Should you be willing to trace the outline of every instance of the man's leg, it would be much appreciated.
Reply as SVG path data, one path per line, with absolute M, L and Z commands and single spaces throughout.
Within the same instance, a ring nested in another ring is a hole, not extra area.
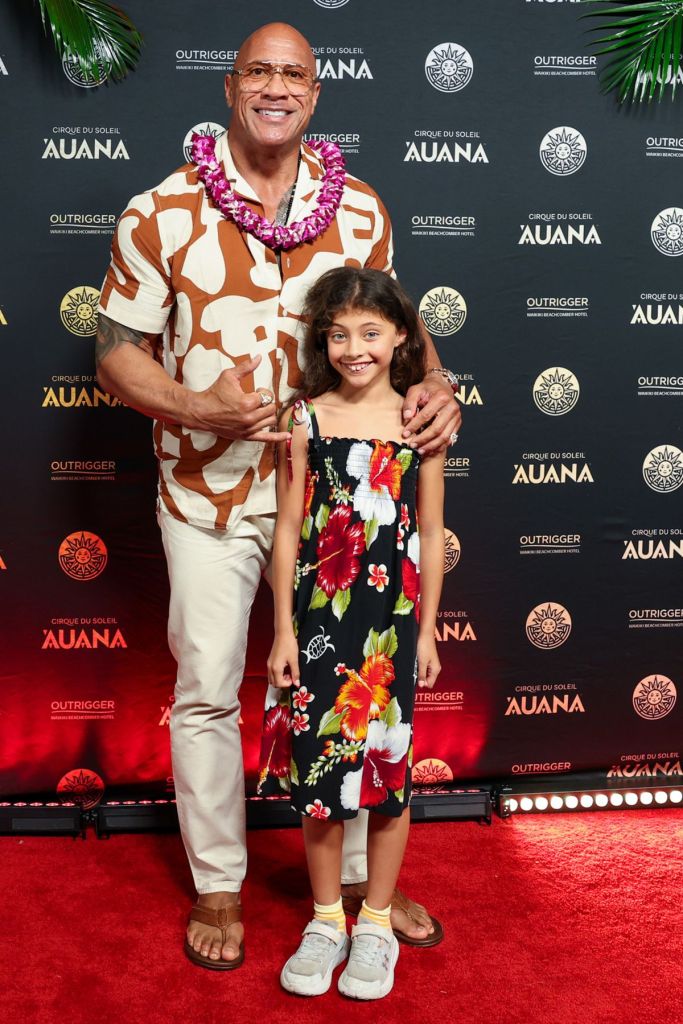
M 237 902 L 246 867 L 244 784 L 238 693 L 243 676 L 249 615 L 258 584 L 272 545 L 274 516 L 245 518 L 230 532 L 199 529 L 180 522 L 162 510 L 160 520 L 171 585 L 169 624 L 169 646 L 179 665 L 171 723 L 171 748 L 180 829 L 201 905 L 215 908 Z M 213 958 L 235 959 L 242 936 L 242 924 L 232 924 L 222 951 L 217 929 L 193 921 L 188 927 L 188 939 L 196 950 Z
M 366 897 L 368 876 L 367 859 L 368 811 L 360 810 L 357 816 L 344 822 L 344 838 L 342 852 L 342 895 L 358 903 Z M 430 916 L 424 907 L 403 896 L 407 908 L 392 905 L 391 922 L 393 928 L 416 940 L 423 940 L 429 937 L 434 930 Z

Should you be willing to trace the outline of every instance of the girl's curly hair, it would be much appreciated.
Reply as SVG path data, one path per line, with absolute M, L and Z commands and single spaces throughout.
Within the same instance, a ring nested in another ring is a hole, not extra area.
M 342 377 L 331 366 L 327 354 L 327 333 L 337 314 L 343 311 L 363 309 L 376 312 L 399 329 L 406 331 L 406 338 L 394 351 L 390 369 L 390 378 L 393 388 L 403 396 L 413 384 L 423 381 L 425 370 L 425 345 L 417 314 L 408 296 L 395 279 L 383 272 L 371 269 L 345 266 L 325 272 L 310 289 L 306 297 L 302 316 L 307 325 L 304 341 L 304 380 L 299 397 L 308 396 L 314 398 L 338 387 Z

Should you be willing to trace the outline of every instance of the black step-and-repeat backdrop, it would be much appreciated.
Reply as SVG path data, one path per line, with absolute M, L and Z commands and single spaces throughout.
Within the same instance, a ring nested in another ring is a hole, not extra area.
M 425 5 L 393 0 L 300 0 L 286 13 L 309 38 L 318 59 L 322 96 L 310 131 L 340 144 L 352 172 L 377 187 L 393 218 L 398 273 L 414 299 L 446 365 L 459 375 L 465 427 L 447 459 L 447 569 L 437 631 L 443 671 L 435 689 L 417 694 L 415 780 L 492 779 L 598 769 L 611 776 L 680 774 L 682 695 L 683 443 L 683 107 L 679 99 L 628 111 L 600 93 L 579 4 L 568 0 L 432 0 Z M 155 515 L 155 476 L 150 423 L 99 389 L 93 375 L 95 310 L 113 228 L 130 195 L 153 186 L 184 160 L 192 130 L 221 132 L 226 122 L 222 83 L 241 40 L 256 26 L 283 15 L 275 0 L 149 4 L 131 0 L 125 5 L 146 38 L 142 64 L 122 85 L 84 79 L 75 63 L 55 61 L 42 42 L 31 4 L 3 5 L 0 64 L 3 111 L 0 304 L 2 443 L 0 533 L 0 770 L 5 795 L 59 789 L 95 798 L 102 785 L 171 792 L 168 729 L 175 670 L 165 640 L 167 582 Z M 253 789 L 271 619 L 270 594 L 261 592 L 253 617 L 242 714 L 246 764 Z

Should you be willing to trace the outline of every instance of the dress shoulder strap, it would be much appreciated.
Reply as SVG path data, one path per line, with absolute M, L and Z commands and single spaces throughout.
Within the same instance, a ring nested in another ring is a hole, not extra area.
M 293 426 L 306 424 L 308 440 L 310 444 L 317 448 L 320 440 L 320 435 L 314 407 L 309 398 L 297 400 L 292 407 L 287 426 L 289 434 L 287 441 L 287 456 L 288 478 L 291 483 L 293 478 L 291 449 Z

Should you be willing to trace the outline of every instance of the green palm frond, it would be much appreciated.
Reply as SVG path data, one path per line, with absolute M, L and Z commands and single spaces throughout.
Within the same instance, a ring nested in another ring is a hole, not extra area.
M 110 78 L 121 79 L 137 64 L 143 39 L 132 22 L 124 12 L 103 0 L 38 0 L 44 29 L 49 25 L 56 48 L 60 57 L 73 56 L 78 59 L 82 72 L 87 75 L 95 75 L 103 62 Z
M 595 52 L 599 55 L 612 55 L 600 74 L 605 91 L 616 90 L 620 103 L 630 98 L 633 102 L 651 101 L 657 92 L 660 101 L 666 88 L 670 85 L 672 100 L 675 94 L 681 69 L 681 45 L 683 37 L 683 0 L 651 0 L 647 2 L 634 2 L 630 0 L 582 0 L 583 3 L 599 4 L 601 9 L 587 13 L 581 17 L 604 19 L 589 31 L 610 32 L 589 44 L 603 47 Z

